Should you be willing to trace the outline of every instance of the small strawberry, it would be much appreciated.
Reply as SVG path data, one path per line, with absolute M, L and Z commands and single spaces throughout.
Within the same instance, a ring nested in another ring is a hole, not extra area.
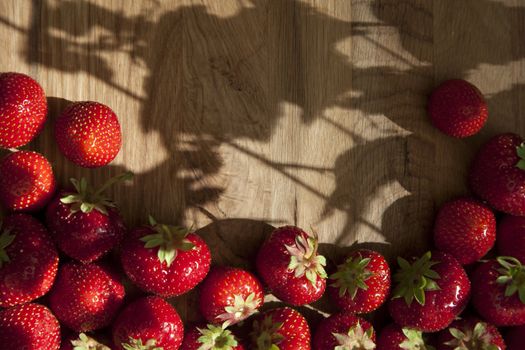
M 51 201 L 46 210 L 46 222 L 59 248 L 67 255 L 84 263 L 93 262 L 105 254 L 120 242 L 126 230 L 123 220 L 116 207 L 103 193 L 111 185 L 118 181 L 126 180 L 132 177 L 132 173 L 126 172 L 109 180 L 102 186 L 97 191 L 88 186 L 84 177 L 80 181 L 71 179 L 75 191 L 62 191 Z
M 512 215 L 525 216 L 525 146 L 521 137 L 515 134 L 508 133 L 496 136 L 489 140 L 478 152 L 471 167 L 469 175 L 469 180 L 470 186 L 474 193 L 488 202 L 490 206 L 498 210 Z
M 401 327 L 396 324 L 389 324 L 383 329 L 378 338 L 376 350 L 435 350 L 435 348 L 429 344 L 428 340 L 424 336 L 422 332 L 414 329 L 404 328 Z
M 413 328 L 425 332 L 434 332 L 446 328 L 464 308 L 468 301 L 470 289 L 470 283 L 465 271 L 456 259 L 450 255 L 439 251 L 428 252 L 412 263 L 402 258 L 398 258 L 399 270 L 392 276 L 397 285 L 393 292 L 393 296 L 388 305 L 390 314 L 396 323 L 403 327 Z
M 194 327 L 185 333 L 183 343 L 180 349 L 183 350 L 201 350 L 205 349 L 210 350 L 244 350 L 244 348 L 236 337 L 229 330 L 225 329 L 225 326 L 217 326 L 209 324 L 207 326 L 201 327 Z
M 85 332 L 105 327 L 110 323 L 122 304 L 125 294 L 124 287 L 117 276 L 109 268 L 94 264 L 85 265 L 73 263 L 65 263 L 59 270 L 57 280 L 53 289 L 50 294 L 50 306 L 60 322 L 69 328 L 78 332 Z
M 384 257 L 377 252 L 371 250 L 361 249 L 351 253 L 343 264 L 338 266 L 337 271 L 330 276 L 329 282 L 331 282 L 328 291 L 332 299 L 339 308 L 352 313 L 365 313 L 373 311 L 380 307 L 386 300 L 389 293 L 391 283 L 390 270 L 389 266 Z
M 72 335 L 62 340 L 62 344 L 60 350 L 111 350 L 109 347 L 99 342 L 93 338 L 89 336 L 84 333 L 81 333 L 77 335 Z
M 19 211 L 32 212 L 37 211 L 44 207 L 52 197 L 55 190 L 56 183 L 51 166 L 47 159 L 42 155 L 36 152 L 28 151 L 18 151 L 10 154 L 0 160 L 0 200 L 4 208 L 10 211 Z
M 59 259 L 58 254 L 46 229 L 39 221 L 27 214 L 11 214 L 4 219 L 0 236 L 0 307 L 7 307 L 32 301 L 46 294 L 52 286 L 57 273 Z
M 41 131 L 46 120 L 47 110 L 47 100 L 44 92 L 41 86 L 29 76 L 19 73 L 1 73 L 0 79 L 0 147 L 5 148 L 13 148 L 22 146 L 28 143 Z
M 262 286 L 256 277 L 247 271 L 238 268 L 224 267 L 214 267 L 203 282 L 200 292 L 199 304 L 201 313 L 208 322 L 216 324 L 220 323 L 224 323 L 228 326 L 242 321 L 254 314 L 263 304 L 264 295 Z
M 508 350 L 523 350 L 525 347 L 525 336 L 524 338 L 525 330 L 525 325 L 520 326 L 509 328 L 505 336 L 505 342 Z
M 505 350 L 506 346 L 502 336 L 495 326 L 481 321 L 474 318 L 464 318 L 453 322 L 448 329 L 442 330 L 438 335 L 438 346 L 437 350 Z
M 33 303 L 29 303 L 2 310 L 0 310 L 0 343 L 2 348 L 8 350 L 22 349 L 29 350 L 59 350 L 60 346 L 60 326 L 58 321 L 48 308 L 42 305 Z
M 306 319 L 297 311 L 287 306 L 282 308 L 272 309 L 257 317 L 253 324 L 253 329 L 251 335 L 253 344 L 252 349 L 257 350 L 310 350 L 310 330 Z
M 157 223 L 154 219 L 150 217 L 150 225 L 137 228 L 131 231 L 128 238 L 123 245 L 121 255 L 121 261 L 124 269 L 129 278 L 142 289 L 166 297 L 177 296 L 186 293 L 192 289 L 205 278 L 210 268 L 211 256 L 208 246 L 198 235 L 185 228 Z
M 117 350 L 177 350 L 181 346 L 184 334 L 184 330 L 182 322 L 176 310 L 162 298 L 153 296 L 149 296 L 137 300 L 128 305 L 120 314 L 117 318 L 113 328 L 113 340 Z
M 454 79 L 445 81 L 435 88 L 430 97 L 428 102 L 427 111 L 434 126 L 444 133 L 452 137 L 463 138 L 476 134 L 484 125 L 488 117 L 488 110 L 486 102 L 482 94 L 477 87 L 464 80 L 458 79 Z
M 313 348 L 316 350 L 323 350 L 327 349 L 342 350 L 350 349 L 353 350 L 370 350 L 376 348 L 375 341 L 375 333 L 371 324 L 365 320 L 349 313 L 339 313 L 331 316 L 323 320 L 319 325 L 313 339 Z
M 106 165 L 114 159 L 120 150 L 122 142 L 120 125 L 116 114 L 107 106 L 100 103 L 89 101 L 73 103 L 64 110 L 57 120 L 55 126 L 55 137 L 59 148 L 66 158 L 78 165 L 83 167 L 90 168 L 98 167 Z
M 269 238 L 259 250 L 256 263 L 258 272 L 262 279 L 269 287 L 274 295 L 284 302 L 297 306 L 311 303 L 319 299 L 325 291 L 327 277 L 324 268 L 327 259 L 317 253 L 318 245 L 317 237 L 308 234 L 296 226 L 285 226 L 274 230 Z
M 525 217 L 520 217 L 507 215 L 502 218 L 498 226 L 497 243 L 498 253 L 503 256 L 511 256 L 519 260 L 523 264 L 525 264 Z
M 436 248 L 455 257 L 463 266 L 477 261 L 481 258 L 493 247 L 496 237 L 496 220 L 492 211 L 487 207 L 481 203 L 471 198 L 460 198 L 444 204 L 439 210 L 434 227 L 434 240 Z

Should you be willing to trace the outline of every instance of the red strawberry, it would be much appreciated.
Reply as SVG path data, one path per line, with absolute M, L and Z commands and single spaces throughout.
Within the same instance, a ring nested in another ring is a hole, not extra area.
M 520 217 L 507 215 L 503 217 L 498 226 L 498 233 L 497 246 L 499 254 L 503 256 L 511 256 L 519 260 L 523 264 L 525 264 L 525 217 Z
M 55 126 L 55 137 L 59 148 L 66 158 L 78 165 L 84 167 L 91 168 L 103 166 L 109 163 L 115 158 L 119 151 L 122 143 L 120 125 L 117 116 L 109 107 L 97 102 L 87 101 L 73 103 L 65 109 L 57 120 Z
M 503 338 L 497 328 L 493 325 L 486 323 L 474 318 L 465 318 L 463 319 L 454 321 L 448 329 L 439 332 L 438 337 L 438 346 L 437 350 L 469 350 L 473 349 L 488 350 L 505 350 L 506 347 Z
M 0 236 L 0 307 L 7 307 L 32 301 L 42 296 L 50 290 L 56 277 L 59 258 L 56 250 L 46 229 L 39 221 L 27 214 L 12 214 L 4 219 Z
M 224 267 L 214 267 L 205 279 L 201 288 L 199 304 L 201 313 L 208 322 L 213 323 L 224 323 L 228 326 L 244 320 L 253 314 L 262 306 L 264 297 L 262 286 L 255 276 L 247 271 L 238 268 Z
M 203 349 L 216 350 L 244 350 L 244 348 L 233 334 L 228 330 L 223 327 L 209 324 L 209 325 L 201 327 L 194 327 L 185 333 L 183 343 L 180 349 L 183 350 L 199 350 Z
M 32 303 L 17 306 L 0 311 L 0 343 L 2 348 L 8 350 L 22 349 L 33 350 L 59 350 L 60 346 L 60 326 L 58 321 L 48 308 L 43 305 Z
M 489 140 L 478 152 L 471 167 L 469 175 L 470 186 L 475 194 L 488 202 L 495 209 L 512 215 L 525 216 L 525 148 L 522 137 L 509 133 L 496 136 Z
M 505 342 L 507 346 L 507 350 L 523 350 L 525 347 L 525 336 L 524 338 L 525 331 L 525 325 L 521 325 L 523 326 L 514 327 L 510 328 L 507 332 L 505 336 Z
M 131 178 L 132 174 L 128 172 L 111 179 L 99 189 L 95 190 L 89 187 L 83 177 L 80 181 L 71 178 L 75 191 L 62 191 L 51 201 L 46 211 L 46 223 L 59 247 L 65 254 L 84 263 L 94 262 L 118 244 L 122 238 L 126 230 L 122 217 L 112 202 L 104 196 L 103 192 L 113 183 Z
M 47 159 L 42 155 L 36 152 L 28 151 L 19 151 L 9 154 L 0 161 L 0 200 L 5 209 L 12 211 L 37 211 L 45 206 L 52 197 L 56 186 L 55 180 L 51 166 Z
M 352 313 L 366 313 L 377 309 L 384 303 L 389 293 L 391 282 L 389 266 L 384 257 L 377 252 L 365 249 L 361 249 L 353 252 L 348 256 L 344 264 L 338 266 L 337 272 L 331 275 L 329 280 L 331 283 L 328 289 L 331 298 L 339 308 Z
M 123 245 L 121 256 L 121 262 L 128 277 L 137 285 L 144 290 L 166 297 L 178 296 L 187 292 L 192 289 L 205 278 L 210 268 L 211 256 L 209 249 L 205 242 L 197 235 L 184 228 L 156 223 L 154 219 L 150 217 L 150 226 L 139 227 L 131 231 L 128 238 Z
M 29 76 L 18 73 L 1 73 L 0 78 L 0 147 L 5 148 L 11 148 L 23 146 L 28 143 L 41 131 L 46 120 L 47 110 L 47 100 L 44 92 L 41 86 Z
M 313 347 L 315 350 L 336 349 L 368 350 L 376 348 L 375 341 L 375 333 L 371 324 L 365 320 L 350 313 L 339 313 L 331 316 L 323 320 L 319 325 L 313 339 Z
M 433 251 L 425 254 L 411 264 L 403 258 L 398 258 L 399 269 L 393 277 L 397 285 L 393 292 L 393 296 L 388 305 L 390 314 L 396 323 L 403 327 L 413 328 L 425 332 L 434 332 L 446 328 L 463 309 L 467 305 L 470 289 L 470 283 L 466 273 L 457 260 L 450 255 L 439 251 Z
M 55 286 L 50 294 L 50 307 L 62 324 L 78 332 L 89 331 L 105 327 L 111 322 L 122 303 L 125 295 L 124 287 L 121 283 L 118 276 L 106 267 L 95 264 L 89 264 L 85 265 L 73 263 L 66 263 L 60 268 Z
M 407 328 L 403 328 L 395 324 L 390 324 L 383 329 L 378 338 L 376 350 L 435 350 L 424 337 L 422 332 L 417 330 Z
M 517 259 L 510 257 L 498 257 L 497 259 L 488 261 L 479 266 L 474 272 L 472 276 L 472 283 L 473 289 L 472 302 L 479 315 L 489 322 L 497 326 L 511 326 L 525 324 L 525 268 Z
M 445 81 L 435 88 L 430 97 L 428 102 L 427 111 L 434 126 L 447 135 L 459 138 L 467 137 L 475 134 L 482 128 L 486 121 L 488 116 L 488 109 L 484 97 L 477 87 L 464 80 L 458 79 L 454 79 Z
M 444 204 L 438 213 L 434 227 L 434 240 L 436 248 L 452 255 L 463 265 L 469 264 L 479 260 L 493 247 L 496 237 L 496 220 L 492 211 L 487 207 L 481 203 L 471 198 L 460 198 Z
M 60 350 L 111 350 L 109 347 L 99 342 L 93 338 L 89 336 L 84 333 L 81 333 L 77 335 L 73 335 L 69 336 L 62 340 L 62 344 Z
M 326 286 L 326 274 L 324 268 L 326 264 L 325 258 L 317 253 L 318 245 L 317 237 L 309 235 L 298 227 L 286 226 L 274 230 L 268 240 L 263 244 L 258 253 L 256 264 L 258 273 L 276 297 L 285 302 L 297 306 L 311 303 L 319 299 L 324 293 Z
M 183 338 L 184 330 L 182 322 L 176 310 L 169 304 L 160 297 L 148 296 L 137 300 L 127 306 L 117 318 L 113 330 L 113 340 L 117 350 L 150 349 L 176 350 L 180 348 Z
M 297 311 L 288 307 L 284 307 L 270 310 L 259 316 L 253 323 L 252 339 L 253 343 L 252 349 L 257 350 L 279 349 L 280 350 L 310 350 L 310 330 L 306 319 Z

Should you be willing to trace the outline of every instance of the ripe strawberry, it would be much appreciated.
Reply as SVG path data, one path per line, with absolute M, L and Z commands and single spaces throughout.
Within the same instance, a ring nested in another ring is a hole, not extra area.
M 311 303 L 319 299 L 324 293 L 326 286 L 326 273 L 324 269 L 326 262 L 325 258 L 317 253 L 318 245 L 317 237 L 308 234 L 299 228 L 291 226 L 284 226 L 273 231 L 269 239 L 263 244 L 258 253 L 256 264 L 258 273 L 271 290 L 274 295 L 284 302 L 297 306 Z
M 253 329 L 251 334 L 253 345 L 252 349 L 257 350 L 277 349 L 282 350 L 310 350 L 310 330 L 306 319 L 297 311 L 287 306 L 282 308 L 272 309 L 257 317 L 253 324 Z
M 148 296 L 137 300 L 128 305 L 118 316 L 113 329 L 113 340 L 117 350 L 133 350 L 150 349 L 175 350 L 180 348 L 183 338 L 184 330 L 182 322 L 176 310 L 169 304 L 160 297 Z
M 131 231 L 128 238 L 124 243 L 121 254 L 121 261 L 124 269 L 129 278 L 142 289 L 166 297 L 178 296 L 192 289 L 205 278 L 210 268 L 211 256 L 209 249 L 205 242 L 197 235 L 184 228 L 156 223 L 154 219 L 150 217 L 150 226 L 139 227 Z
M 184 340 L 180 349 L 183 350 L 200 350 L 204 349 L 213 350 L 244 350 L 244 348 L 236 337 L 229 330 L 225 329 L 224 324 L 222 327 L 209 324 L 207 326 L 199 327 L 192 327 L 184 336 Z
M 2 310 L 0 310 L 0 343 L 2 348 L 12 350 L 18 349 L 37 350 L 59 350 L 60 346 L 60 326 L 58 321 L 48 308 L 42 305 L 33 303 L 29 303 Z
M 105 327 L 111 322 L 122 303 L 125 295 L 124 287 L 115 273 L 108 268 L 95 264 L 89 264 L 85 265 L 73 263 L 66 263 L 60 268 L 55 286 L 50 294 L 50 306 L 60 322 L 69 328 L 78 332 L 89 331 Z
M 84 333 L 81 333 L 77 335 L 72 334 L 72 335 L 62 340 L 62 344 L 60 350 L 111 350 L 109 347 L 99 342 L 93 338 L 89 336 Z
M 507 350 L 523 350 L 525 347 L 525 339 L 523 335 L 525 334 L 525 325 L 521 325 L 523 326 L 514 327 L 510 328 L 507 332 L 505 336 L 505 341 L 507 348 Z
M 55 126 L 55 137 L 59 148 L 66 158 L 78 165 L 84 167 L 91 168 L 103 166 L 109 163 L 115 158 L 119 151 L 122 143 L 120 125 L 116 114 L 107 106 L 100 103 L 90 101 L 73 103 L 65 109 L 57 120 Z
M 376 350 L 435 350 L 435 348 L 429 344 L 428 340 L 424 337 L 422 332 L 414 329 L 404 328 L 392 323 L 386 326 L 379 335 Z
M 469 175 L 470 186 L 475 194 L 485 200 L 495 209 L 512 215 L 525 216 L 525 146 L 521 137 L 515 134 L 508 133 L 496 136 L 489 140 L 478 152 L 471 167 Z
M 9 154 L 0 161 L 0 200 L 4 208 L 10 211 L 18 211 L 33 212 L 43 208 L 52 197 L 55 190 L 56 183 L 51 166 L 47 159 L 42 155 L 36 152 L 28 151 L 20 151 Z
M 59 247 L 65 254 L 84 263 L 93 262 L 105 254 L 120 242 L 126 230 L 123 220 L 115 206 L 103 193 L 113 183 L 131 178 L 132 174 L 128 172 L 111 179 L 96 191 L 88 186 L 84 177 L 80 181 L 71 179 L 75 191 L 62 191 L 51 201 L 46 210 L 46 223 Z
M 46 229 L 39 221 L 27 214 L 12 214 L 4 219 L 0 236 L 0 307 L 7 307 L 32 301 L 46 294 L 52 286 L 56 276 L 58 267 L 58 254 Z
M 365 320 L 350 313 L 339 313 L 331 316 L 321 321 L 314 336 L 313 343 L 314 350 L 337 349 L 367 350 L 376 348 L 375 341 L 376 336 L 373 328 L 371 324 Z
M 464 80 L 458 79 L 454 79 L 445 81 L 435 88 L 430 97 L 428 102 L 427 111 L 434 126 L 444 133 L 452 137 L 463 138 L 476 134 L 484 125 L 488 116 L 488 110 L 486 102 L 482 94 L 477 87 Z
M 352 313 L 366 313 L 377 309 L 384 303 L 389 293 L 391 283 L 390 270 L 389 266 L 384 257 L 377 252 L 364 249 L 360 249 L 351 253 L 343 264 L 338 266 L 337 271 L 330 276 L 329 282 L 331 282 L 328 291 L 331 298 L 339 308 Z
M 497 243 L 498 253 L 503 256 L 511 256 L 519 260 L 523 264 L 525 264 L 525 217 L 520 217 L 507 215 L 503 217 L 498 226 L 498 236 Z
M 224 267 L 214 267 L 203 282 L 200 292 L 199 304 L 201 313 L 208 322 L 216 324 L 220 323 L 224 323 L 228 326 L 242 321 L 254 314 L 262 306 L 264 297 L 262 286 L 256 277 L 247 271 L 238 268 Z
M 453 322 L 448 329 L 439 332 L 438 337 L 438 345 L 437 350 L 469 350 L 473 349 L 488 350 L 505 350 L 506 347 L 503 338 L 497 328 L 493 325 L 481 321 L 475 318 L 464 318 Z
M 388 305 L 390 314 L 396 323 L 403 327 L 413 328 L 425 332 L 434 332 L 446 328 L 463 309 L 467 305 L 470 289 L 470 283 L 466 273 L 457 260 L 450 255 L 439 251 L 433 251 L 425 254 L 411 264 L 403 258 L 398 258 L 399 270 L 393 275 L 394 281 L 398 283 L 393 292 L 393 296 Z
M 1 73 L 0 78 L 0 147 L 5 148 L 11 148 L 23 146 L 28 143 L 41 131 L 46 120 L 47 110 L 47 100 L 44 92 L 41 86 L 29 76 L 19 73 Z
M 496 237 L 496 220 L 492 211 L 487 207 L 481 203 L 471 198 L 460 198 L 444 204 L 438 213 L 434 227 L 434 240 L 436 248 L 453 256 L 463 265 L 469 264 L 479 260 L 493 247 Z

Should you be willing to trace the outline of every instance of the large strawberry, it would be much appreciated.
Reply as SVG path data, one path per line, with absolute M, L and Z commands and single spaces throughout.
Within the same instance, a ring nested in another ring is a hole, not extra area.
M 469 178 L 470 185 L 473 191 L 480 197 L 488 202 L 493 208 L 506 213 L 514 215 L 525 216 L 525 148 L 522 138 L 515 134 L 509 133 L 496 136 L 489 140 L 478 152 L 470 169 Z
M 251 335 L 253 344 L 251 349 L 258 350 L 267 350 L 271 349 L 288 350 L 311 350 L 310 341 L 311 338 L 309 326 L 305 318 L 297 311 L 288 307 L 284 307 L 270 310 L 259 316 L 254 320 Z
M 36 152 L 28 151 L 20 151 L 9 154 L 0 161 L 0 200 L 4 208 L 10 211 L 37 211 L 44 207 L 54 194 L 56 183 L 51 166 L 47 159 L 42 155 Z
M 505 342 L 508 350 L 521 350 L 525 349 L 525 336 L 524 338 L 525 330 L 525 325 L 513 327 L 508 330 L 505 335 Z
M 404 328 L 392 323 L 383 328 L 377 340 L 376 345 L 377 345 L 376 350 L 435 350 L 435 349 L 424 336 L 422 332 L 414 329 Z
M 137 300 L 128 305 L 120 314 L 115 321 L 113 328 L 113 340 L 117 350 L 141 350 L 148 349 L 177 350 L 181 346 L 184 334 L 184 330 L 182 322 L 176 310 L 162 298 L 153 296 L 149 296 Z
M 30 350 L 59 350 L 60 346 L 60 326 L 58 321 L 48 308 L 43 305 L 32 303 L 17 306 L 0 311 L 0 346 L 2 349 L 11 350 L 25 349 Z
M 67 337 L 62 340 L 62 344 L 60 350 L 111 350 L 109 347 L 101 343 L 95 339 L 89 336 L 84 333 L 78 334 L 73 334 Z
M 343 312 L 331 316 L 320 322 L 313 339 L 313 346 L 314 350 L 321 350 L 332 349 L 370 350 L 376 348 L 375 341 L 376 336 L 372 325 L 367 321 L 352 314 Z
M 500 220 L 498 227 L 498 234 L 497 243 L 498 253 L 503 256 L 511 256 L 519 260 L 523 264 L 525 264 L 525 217 L 506 215 Z
M 97 190 L 92 189 L 83 177 L 80 181 L 71 178 L 74 190 L 60 192 L 50 203 L 46 211 L 46 222 L 59 248 L 67 255 L 84 263 L 95 261 L 117 245 L 123 237 L 126 230 L 123 220 L 118 210 L 112 202 L 104 196 L 104 191 L 111 185 L 118 181 L 122 181 L 132 177 L 132 173 L 126 172 L 109 180 Z
M 129 278 L 142 289 L 166 297 L 178 296 L 192 289 L 205 278 L 210 268 L 211 256 L 208 246 L 198 235 L 184 228 L 165 224 L 160 224 L 150 217 L 150 225 L 137 228 L 131 231 L 128 238 L 124 243 L 121 254 L 121 261 L 125 271 Z
M 55 137 L 59 148 L 64 155 L 71 161 L 80 166 L 90 168 L 103 166 L 109 163 L 115 158 L 119 151 L 122 143 L 120 125 L 116 114 L 107 106 L 100 103 L 89 101 L 73 103 L 64 110 L 57 120 L 55 126 Z
M 7 307 L 28 302 L 38 298 L 47 293 L 52 286 L 57 273 L 59 257 L 50 237 L 45 227 L 39 221 L 27 214 L 12 214 L 4 219 L 0 235 L 0 307 Z
M 404 327 L 413 328 L 426 332 L 434 332 L 446 328 L 464 308 L 468 301 L 470 289 L 470 283 L 465 271 L 456 259 L 450 255 L 439 251 L 433 251 L 425 254 L 420 258 L 411 263 L 402 258 L 398 258 L 399 270 L 392 276 L 397 285 L 393 292 L 393 296 L 388 305 L 390 314 L 396 323 Z
M 459 198 L 443 205 L 440 209 L 435 222 L 434 229 L 434 241 L 437 249 L 452 255 L 463 265 L 473 263 L 481 258 L 493 247 L 496 237 L 496 220 L 492 211 L 487 207 L 481 203 L 471 198 Z
M 23 146 L 31 141 L 42 129 L 47 116 L 47 100 L 44 92 L 41 86 L 29 76 L 19 73 L 2 73 L 0 76 L 0 147 L 5 148 L 11 148 Z
M 219 323 L 224 323 L 228 326 L 244 320 L 253 314 L 262 306 L 264 297 L 262 286 L 256 277 L 247 271 L 238 268 L 226 267 L 216 267 L 211 270 L 201 287 L 199 303 L 201 313 L 208 322 L 216 324 Z
M 438 345 L 437 350 L 505 350 L 506 346 L 502 336 L 495 326 L 481 321 L 475 318 L 467 317 L 453 322 L 448 329 L 442 330 L 438 335 Z
M 317 253 L 318 245 L 317 237 L 310 235 L 298 227 L 290 226 L 285 226 L 274 230 L 268 240 L 263 244 L 258 253 L 256 264 L 258 273 L 274 295 L 281 300 L 292 305 L 302 305 L 311 303 L 319 299 L 325 291 L 326 285 L 326 273 L 324 269 L 326 262 L 325 258 Z
M 193 327 L 185 333 L 183 342 L 180 350 L 200 350 L 204 349 L 211 350 L 244 350 L 244 348 L 236 337 L 224 326 L 219 326 L 208 324 L 207 326 L 197 327 Z
M 89 331 L 105 327 L 110 323 L 118 311 L 123 301 L 125 294 L 124 287 L 115 273 L 107 267 L 95 264 L 65 263 L 59 270 L 57 280 L 53 289 L 50 294 L 50 307 L 61 322 L 69 328 L 78 332 Z
M 377 252 L 364 249 L 360 249 L 351 253 L 343 264 L 338 266 L 337 271 L 331 275 L 329 281 L 330 285 L 328 291 L 332 299 L 338 307 L 348 312 L 355 313 L 366 313 L 377 309 L 384 303 L 388 295 L 391 283 L 390 270 L 389 266 L 384 257 Z

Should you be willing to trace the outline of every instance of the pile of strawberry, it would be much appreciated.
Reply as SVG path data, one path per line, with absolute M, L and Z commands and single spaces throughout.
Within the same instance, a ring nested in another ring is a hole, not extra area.
M 399 350 L 505 350 L 525 350 L 525 223 L 525 147 L 522 139 L 516 134 L 498 134 L 480 149 L 470 170 L 469 183 L 475 196 L 454 199 L 440 208 L 433 230 L 435 249 L 417 258 L 399 258 L 393 275 L 385 258 L 375 250 L 355 249 L 338 265 L 328 266 L 325 258 L 319 254 L 317 236 L 292 226 L 278 227 L 262 245 L 255 260 L 256 274 L 237 267 L 211 266 L 211 253 L 205 241 L 190 229 L 156 222 L 151 216 L 147 225 L 128 230 L 116 206 L 104 193 L 108 186 L 132 177 L 128 172 L 111 179 L 100 188 L 94 189 L 84 180 L 71 179 L 71 188 L 57 189 L 50 163 L 38 152 L 13 149 L 29 143 L 42 129 L 47 113 L 46 97 L 39 84 L 25 74 L 3 73 L 0 77 L 0 146 L 12 151 L 0 161 L 0 202 L 6 213 L 0 230 L 0 348 L 13 350 L 102 349 L 137 350 L 235 350 L 246 349 L 269 350 Z M 121 132 L 117 117 L 108 107 L 96 102 L 78 102 L 66 107 L 54 125 L 56 144 L 65 157 L 81 167 L 98 167 L 110 163 L 121 148 Z M 433 123 L 443 132 L 456 137 L 470 136 L 480 130 L 487 118 L 486 102 L 478 89 L 463 80 L 451 80 L 440 85 L 430 97 L 428 111 Z M 199 286 L 201 323 L 184 326 L 176 310 L 166 299 L 182 295 Z M 312 336 L 308 322 L 294 307 L 310 304 L 320 299 L 325 292 L 338 312 L 322 320 Z M 383 306 L 387 307 L 391 320 L 378 335 L 366 315 Z M 271 293 L 286 306 L 263 308 L 266 292 Z M 130 285 L 140 288 L 141 294 L 129 295 Z M 118 257 L 120 264 L 112 264 L 108 252 Z M 506 344 L 498 327 L 506 327 Z

